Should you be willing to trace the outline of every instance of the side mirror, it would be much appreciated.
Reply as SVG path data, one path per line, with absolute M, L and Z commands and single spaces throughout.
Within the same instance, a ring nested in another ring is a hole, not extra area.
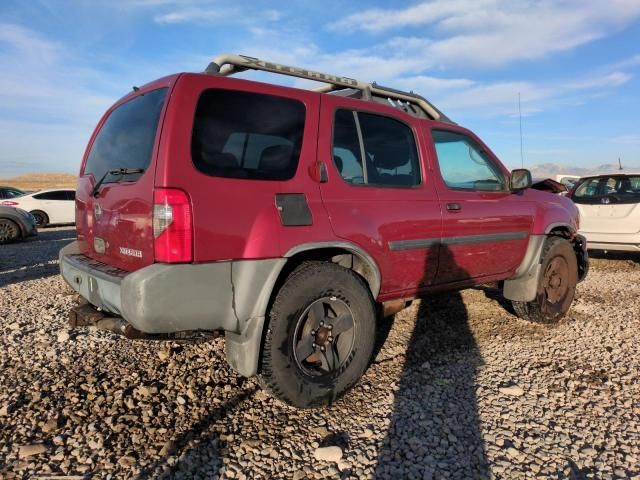
M 511 172 L 509 186 L 511 191 L 519 191 L 528 188 L 532 185 L 532 179 L 530 171 L 526 169 L 516 169 Z

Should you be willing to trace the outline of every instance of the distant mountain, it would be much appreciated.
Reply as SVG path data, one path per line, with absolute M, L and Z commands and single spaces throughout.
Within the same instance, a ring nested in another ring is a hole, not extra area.
M 545 163 L 529 167 L 529 168 L 534 178 L 552 178 L 560 174 L 583 176 L 601 173 L 617 171 L 619 167 L 617 164 L 604 164 L 591 168 L 586 168 L 560 164 L 549 163 Z M 636 172 L 640 171 L 640 167 L 629 166 L 625 166 L 623 171 L 631 171 Z
M 10 186 L 21 189 L 31 191 L 36 191 L 51 188 L 75 188 L 77 181 L 77 175 L 59 173 L 30 173 L 19 176 L 5 179 L 0 179 L 0 185 L 5 186 Z

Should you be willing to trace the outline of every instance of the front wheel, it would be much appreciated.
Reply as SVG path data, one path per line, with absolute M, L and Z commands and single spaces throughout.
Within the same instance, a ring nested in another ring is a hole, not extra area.
M 353 271 L 331 263 L 314 262 L 304 264 L 293 271 L 278 292 L 272 307 L 264 342 L 260 377 L 263 387 L 285 403 L 296 407 L 309 408 L 331 404 L 357 382 L 369 364 L 375 340 L 375 308 L 370 292 L 363 280 Z
M 516 313 L 521 318 L 541 323 L 554 323 L 560 320 L 568 311 L 574 298 L 578 275 L 576 255 L 569 241 L 561 237 L 549 237 L 546 241 L 542 254 L 542 260 L 536 296 L 534 300 L 530 302 L 512 301 L 513 306 Z
M 20 235 L 20 231 L 17 225 L 13 221 L 6 219 L 0 219 L 0 244 L 10 243 L 18 239 Z

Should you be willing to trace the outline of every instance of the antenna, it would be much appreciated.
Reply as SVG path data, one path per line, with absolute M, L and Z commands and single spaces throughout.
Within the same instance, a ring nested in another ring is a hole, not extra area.
M 623 165 L 622 167 L 620 156 L 618 159 L 619 166 L 619 170 L 623 170 Z
M 524 164 L 523 153 L 523 144 L 522 125 L 522 121 L 521 100 L 521 95 L 519 91 L 518 93 L 518 99 L 519 113 L 520 135 L 520 143 L 521 163 L 521 167 L 522 169 Z

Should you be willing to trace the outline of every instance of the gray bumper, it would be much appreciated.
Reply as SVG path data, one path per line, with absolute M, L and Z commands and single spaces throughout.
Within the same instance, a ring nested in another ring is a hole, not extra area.
M 224 330 L 226 334 L 227 361 L 240 373 L 249 376 L 255 374 L 265 314 L 273 287 L 286 259 L 275 259 L 217 262 L 202 264 L 154 264 L 131 273 L 118 270 L 97 262 L 79 253 L 75 242 L 60 250 L 60 265 L 61 273 L 67 283 L 91 304 L 123 318 L 138 330 L 148 333 L 166 333 L 191 330 Z

